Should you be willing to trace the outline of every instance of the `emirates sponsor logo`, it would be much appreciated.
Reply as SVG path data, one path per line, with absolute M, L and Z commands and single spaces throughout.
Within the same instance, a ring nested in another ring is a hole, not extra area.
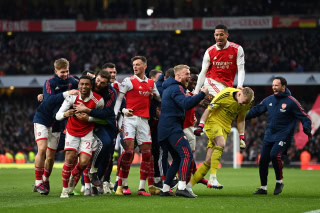
M 148 96 L 150 96 L 151 92 L 147 91 L 139 91 L 139 95 Z
M 127 24 L 126 22 L 118 23 L 104 23 L 99 21 L 97 24 L 97 28 L 95 29 L 100 30 L 126 30 L 127 28 Z
M 233 63 L 234 62 L 212 62 L 212 65 L 217 67 L 219 69 L 229 69 L 230 67 Z

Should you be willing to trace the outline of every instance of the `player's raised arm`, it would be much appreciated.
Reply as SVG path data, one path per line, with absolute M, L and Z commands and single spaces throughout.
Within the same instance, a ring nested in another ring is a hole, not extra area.
M 209 50 L 207 50 L 204 55 L 202 64 L 202 68 L 200 74 L 199 74 L 196 87 L 194 91 L 194 94 L 198 94 L 200 90 L 204 83 L 206 76 L 207 71 L 210 65 L 210 57 L 208 51 Z
M 240 46 L 238 47 L 237 60 L 238 76 L 238 83 L 237 88 L 242 88 L 243 86 L 243 85 L 245 78 L 245 57 L 243 48 Z
M 67 96 L 62 105 L 57 113 L 55 117 L 56 117 L 56 120 L 62 120 L 67 117 L 74 115 L 74 111 L 73 109 L 69 110 L 73 104 L 76 98 L 76 96 L 70 96 L 72 95 L 68 96 Z

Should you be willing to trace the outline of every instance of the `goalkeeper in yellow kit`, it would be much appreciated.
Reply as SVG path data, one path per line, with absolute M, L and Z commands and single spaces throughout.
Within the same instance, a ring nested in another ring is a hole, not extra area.
M 252 89 L 248 87 L 242 89 L 226 88 L 217 94 L 203 114 L 198 127 L 194 132 L 194 134 L 199 136 L 204 130 L 209 139 L 207 147 L 207 152 L 205 161 L 198 169 L 192 178 L 189 184 L 194 185 L 205 176 L 210 168 L 210 176 L 207 186 L 209 188 L 223 189 L 223 185 L 219 184 L 216 175 L 219 163 L 224 149 L 228 134 L 230 133 L 233 120 L 237 119 L 237 126 L 240 136 L 240 148 L 247 148 L 244 140 L 245 120 L 245 116 L 249 111 L 254 97 L 254 93 Z

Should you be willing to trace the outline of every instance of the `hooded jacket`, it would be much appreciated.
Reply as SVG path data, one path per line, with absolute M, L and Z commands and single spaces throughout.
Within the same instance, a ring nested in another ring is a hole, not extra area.
M 269 142 L 273 142 L 284 141 L 290 144 L 293 140 L 293 136 L 296 125 L 298 120 L 302 121 L 304 131 L 307 135 L 311 130 L 311 120 L 305 112 L 298 101 L 292 96 L 288 88 L 286 88 L 285 92 L 272 95 L 266 98 L 259 104 L 253 107 L 246 116 L 246 120 L 257 117 L 266 112 L 268 112 L 267 126 L 265 132 L 264 141 Z
M 181 132 L 183 131 L 183 126 L 185 118 L 185 112 L 190 109 L 194 107 L 205 97 L 205 93 L 201 91 L 198 95 L 192 96 L 186 96 L 185 92 L 185 88 L 181 84 L 181 83 L 170 77 L 164 81 L 163 86 L 164 90 L 162 96 L 161 113 L 158 126 L 158 140 L 159 142 L 163 141 L 170 135 L 174 133 Z
M 68 78 L 64 80 L 65 79 L 59 78 L 55 73 L 54 76 L 48 79 L 45 83 L 43 87 L 43 92 L 44 98 L 40 105 L 39 106 L 33 120 L 33 123 L 39 123 L 47 127 L 50 127 L 55 121 L 55 115 L 57 111 L 58 111 L 64 100 L 63 92 L 73 89 L 77 89 L 78 87 L 78 81 L 72 76 L 68 76 Z

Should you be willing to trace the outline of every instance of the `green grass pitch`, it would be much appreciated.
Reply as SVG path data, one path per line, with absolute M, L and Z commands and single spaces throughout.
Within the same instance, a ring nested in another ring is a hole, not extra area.
M 132 167 L 129 177 L 129 185 L 133 193 L 131 196 L 124 196 L 106 195 L 95 197 L 74 196 L 67 199 L 59 199 L 62 188 L 61 169 L 54 169 L 51 179 L 51 193 L 47 196 L 42 196 L 38 193 L 32 193 L 32 185 L 34 181 L 34 169 L 0 169 L 0 213 L 12 212 L 17 213 L 21 212 L 26 213 L 51 213 L 70 212 L 75 213 L 90 212 L 149 212 L 147 213 L 156 212 L 181 213 L 190 212 L 195 213 L 210 212 L 214 213 L 221 212 L 254 212 L 258 213 L 267 212 L 303 212 L 320 209 L 320 171 L 308 171 L 296 169 L 284 169 L 284 189 L 281 195 L 275 196 L 273 194 L 275 183 L 275 179 L 273 169 L 269 169 L 269 175 L 268 196 L 254 196 L 252 194 L 259 185 L 258 168 L 245 168 L 239 169 L 223 168 L 218 171 L 219 182 L 224 185 L 224 189 L 220 190 L 207 189 L 204 185 L 199 184 L 194 187 L 194 191 L 199 197 L 195 199 L 189 199 L 178 197 L 161 197 L 157 196 L 147 197 L 136 196 L 136 193 L 139 181 L 139 167 Z M 114 172 L 112 178 L 114 181 Z

